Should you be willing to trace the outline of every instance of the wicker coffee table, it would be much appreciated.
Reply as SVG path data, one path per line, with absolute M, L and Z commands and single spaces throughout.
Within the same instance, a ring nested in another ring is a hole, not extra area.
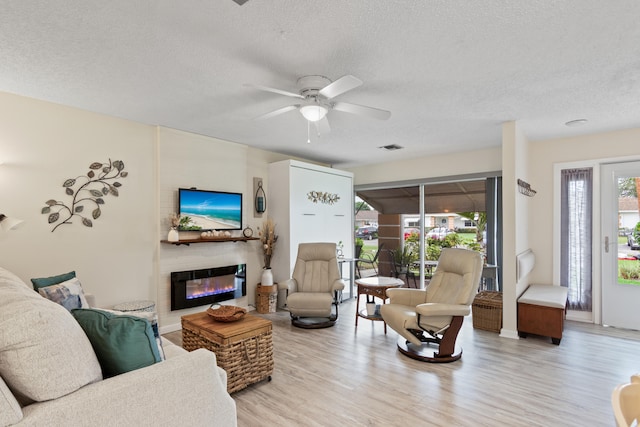
M 208 349 L 216 354 L 218 366 L 224 369 L 227 373 L 227 391 L 231 393 L 245 388 L 249 385 L 266 379 L 270 380 L 274 365 L 273 358 L 272 331 L 272 321 L 247 314 L 241 320 L 227 323 L 214 321 L 205 311 L 204 312 L 182 316 L 182 345 L 186 350 L 191 351 L 200 348 Z

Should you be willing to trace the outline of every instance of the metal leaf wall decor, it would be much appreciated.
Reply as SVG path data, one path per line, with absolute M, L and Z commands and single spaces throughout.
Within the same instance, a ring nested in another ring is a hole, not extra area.
M 340 198 L 338 194 L 318 191 L 310 191 L 307 195 L 308 199 L 315 203 L 321 202 L 322 203 L 332 205 L 338 202 Z
M 48 215 L 48 224 L 56 224 L 50 231 L 54 232 L 61 224 L 72 224 L 72 218 L 76 216 L 81 219 L 82 224 L 87 227 L 93 227 L 93 220 L 97 220 L 102 214 L 102 207 L 105 203 L 105 198 L 110 195 L 114 197 L 119 197 L 119 189 L 122 185 L 119 179 L 128 177 L 128 172 L 124 171 L 124 162 L 120 160 L 113 161 L 109 159 L 108 163 L 94 162 L 89 165 L 89 170 L 86 175 L 68 179 L 61 185 L 65 190 L 65 195 L 73 197 L 69 205 L 61 201 L 51 199 L 45 202 L 46 206 L 42 208 L 41 213 Z

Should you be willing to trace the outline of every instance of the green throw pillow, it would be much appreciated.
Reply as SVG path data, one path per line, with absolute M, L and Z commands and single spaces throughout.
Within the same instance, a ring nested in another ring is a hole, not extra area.
M 159 352 L 151 325 L 148 320 L 137 317 L 125 315 L 121 316 L 95 309 L 75 309 L 70 311 L 79 323 L 92 345 L 102 369 L 104 378 L 106 378 L 148 366 L 161 361 Z
M 35 290 L 38 291 L 40 288 L 58 284 L 67 281 L 76 277 L 76 271 L 71 271 L 71 272 L 55 276 L 48 277 L 42 278 L 32 278 L 31 281 Z

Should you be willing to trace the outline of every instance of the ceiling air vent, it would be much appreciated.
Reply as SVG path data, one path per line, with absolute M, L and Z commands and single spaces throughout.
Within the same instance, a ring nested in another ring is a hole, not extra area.
M 384 149 L 390 151 L 399 150 L 404 148 L 404 147 L 394 144 L 390 144 L 392 145 L 381 146 L 377 148 Z

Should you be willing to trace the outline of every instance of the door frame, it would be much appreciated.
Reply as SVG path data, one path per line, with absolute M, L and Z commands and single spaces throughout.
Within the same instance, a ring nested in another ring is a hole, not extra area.
M 571 320 L 602 324 L 602 257 L 604 246 L 604 237 L 601 225 L 602 221 L 601 210 L 602 205 L 601 186 L 601 167 L 605 164 L 640 161 L 640 156 L 624 156 L 626 157 L 604 158 L 580 161 L 556 163 L 553 166 L 553 285 L 560 285 L 561 249 L 560 243 L 561 239 L 561 169 L 593 167 L 593 208 L 592 216 L 593 220 L 592 231 L 593 235 L 592 244 L 592 313 L 569 310 L 566 319 Z
M 621 285 L 624 287 L 619 289 L 618 274 L 618 247 L 619 205 L 617 201 L 617 189 L 605 198 L 605 191 L 602 190 L 602 209 L 612 208 L 616 211 L 605 215 L 603 212 L 602 219 L 603 227 L 602 231 L 603 239 L 605 235 L 609 235 L 609 252 L 614 246 L 616 255 L 606 251 L 604 243 L 602 247 L 603 251 L 601 259 L 602 267 L 602 323 L 604 323 L 605 313 L 605 305 L 609 308 L 607 317 L 612 326 L 633 329 L 627 320 L 627 325 L 615 324 L 616 320 L 621 321 L 612 308 L 617 303 L 622 306 L 626 305 L 626 311 L 631 310 L 627 302 L 621 302 L 627 296 L 633 295 L 637 298 L 637 291 L 627 287 L 633 285 Z M 640 168 L 640 160 L 625 160 L 625 161 L 605 163 L 601 164 L 602 176 L 601 188 L 614 185 L 610 180 L 612 172 L 614 177 L 626 176 L 633 170 L 634 176 L 640 176 L 637 172 Z M 613 282 L 610 286 L 604 284 L 609 283 L 613 278 Z M 610 229 L 615 223 L 615 230 Z M 606 219 L 609 224 L 603 224 Z M 606 167 L 608 174 L 604 174 Z M 610 187 L 607 191 L 613 191 Z

